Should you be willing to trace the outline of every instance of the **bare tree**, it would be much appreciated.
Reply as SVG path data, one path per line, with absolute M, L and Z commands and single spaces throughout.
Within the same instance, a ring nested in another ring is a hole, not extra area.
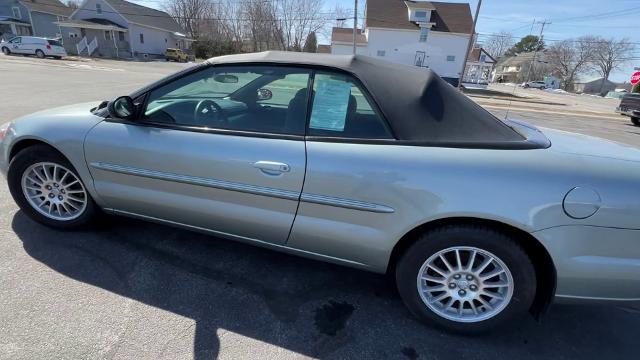
M 273 2 L 269 2 L 262 0 L 256 0 L 252 1 L 247 1 L 243 3 L 242 15 L 246 23 L 244 29 L 245 35 L 245 39 L 250 43 L 251 51 L 259 51 L 281 49 L 282 37 L 278 24 L 278 20 L 276 16 L 276 8 Z
M 483 48 L 495 59 L 497 59 L 503 55 L 507 50 L 513 46 L 515 42 L 513 37 L 513 33 L 502 31 L 500 33 L 491 35 L 483 45 Z
M 278 22 L 282 36 L 282 45 L 283 49 L 295 51 L 302 51 L 304 43 L 308 35 L 312 32 L 316 32 L 324 27 L 328 23 L 328 18 L 322 16 L 323 0 L 279 0 L 274 3 L 276 5 Z
M 346 8 L 339 4 L 336 4 L 332 12 L 332 17 L 335 22 L 334 26 L 339 28 L 343 28 L 347 27 L 347 23 L 348 19 L 353 16 L 351 14 L 352 10 Z
M 594 40 L 593 53 L 591 62 L 595 71 L 603 77 L 600 92 L 602 93 L 604 86 L 612 71 L 619 69 L 624 64 L 629 60 L 627 60 L 635 49 L 635 45 L 629 42 L 627 38 L 621 40 L 609 39 L 605 39 L 597 36 Z
M 562 79 L 564 90 L 569 91 L 573 90 L 573 86 L 577 76 L 589 69 L 590 62 L 593 56 L 594 46 L 594 38 L 590 36 L 586 36 L 573 40 L 564 40 L 556 43 L 549 47 L 546 53 L 547 58 L 550 65 L 554 72 Z
M 82 1 L 80 0 L 68 0 L 66 1 L 65 2 L 66 6 L 67 6 L 72 9 L 78 9 Z
M 194 39 L 198 39 L 201 35 L 201 31 L 200 27 L 204 20 L 211 12 L 212 3 L 208 0 L 167 0 L 164 4 L 165 11 L 175 19 L 182 28 L 186 31 L 188 36 Z

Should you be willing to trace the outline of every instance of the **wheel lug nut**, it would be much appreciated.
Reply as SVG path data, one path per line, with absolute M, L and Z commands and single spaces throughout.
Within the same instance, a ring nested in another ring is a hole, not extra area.
M 56 187 L 56 188 L 60 186 L 58 185 L 60 184 L 54 183 L 54 187 Z
M 470 285 L 469 288 L 470 290 L 475 291 L 477 290 L 477 286 L 475 285 Z
M 454 277 L 454 279 L 460 279 L 461 277 L 461 275 L 460 274 L 456 274 L 452 277 Z
M 58 199 L 62 201 L 63 200 L 63 196 L 59 195 L 58 198 Z
M 63 194 L 65 194 L 65 190 L 63 189 L 59 191 Z
M 466 291 L 464 290 L 459 290 L 458 294 L 461 296 L 465 296 L 466 295 Z
M 467 281 L 468 280 L 469 281 L 473 280 L 473 276 L 469 274 L 466 276 Z
M 50 197 L 48 198 L 53 198 L 54 196 L 53 192 L 52 194 L 51 192 L 48 196 Z
M 456 284 L 452 282 L 453 283 L 449 283 L 449 288 L 453 289 L 456 288 Z

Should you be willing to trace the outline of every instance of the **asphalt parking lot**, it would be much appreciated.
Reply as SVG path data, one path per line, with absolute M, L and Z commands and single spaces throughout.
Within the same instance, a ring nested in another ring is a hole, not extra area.
M 55 231 L 30 221 L 10 198 L 5 180 L 0 179 L 0 359 L 192 359 L 291 359 L 314 358 L 349 359 L 594 359 L 637 358 L 637 335 L 640 331 L 640 307 L 554 305 L 541 323 L 529 318 L 480 337 L 466 337 L 448 334 L 417 322 L 404 307 L 390 278 L 296 257 L 168 227 L 121 218 L 110 218 L 96 231 L 68 232 Z M 95 100 L 112 99 L 189 65 L 168 63 L 131 63 L 111 61 L 76 62 L 0 56 L 0 122 L 53 106 Z M 586 133 L 640 146 L 640 128 L 632 127 L 626 118 L 611 116 L 556 114 L 550 109 L 532 110 L 522 106 L 509 115 L 545 126 Z M 496 104 L 491 111 L 502 117 L 505 110 Z

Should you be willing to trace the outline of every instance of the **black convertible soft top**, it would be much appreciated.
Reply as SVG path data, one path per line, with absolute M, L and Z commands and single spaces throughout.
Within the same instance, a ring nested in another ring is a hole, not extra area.
M 337 69 L 350 73 L 364 84 L 388 121 L 396 138 L 405 142 L 418 144 L 423 143 L 465 147 L 494 148 L 540 148 L 540 144 L 532 143 L 522 134 L 498 119 L 442 79 L 431 70 L 398 64 L 358 55 L 354 56 L 269 51 L 268 52 L 222 56 L 209 59 L 207 63 L 215 65 L 250 63 L 301 65 L 323 68 Z

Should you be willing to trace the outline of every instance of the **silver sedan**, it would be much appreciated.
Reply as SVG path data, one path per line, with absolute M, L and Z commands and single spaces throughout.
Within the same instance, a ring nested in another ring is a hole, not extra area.
M 190 229 L 312 258 L 381 273 L 394 272 L 399 292 L 410 311 L 423 321 L 458 332 L 478 332 L 527 313 L 540 317 L 554 300 L 627 302 L 640 300 L 640 150 L 594 138 L 532 126 L 523 122 L 498 120 L 428 70 L 357 57 L 272 52 L 215 58 L 109 102 L 76 105 L 35 113 L 0 127 L 0 171 L 6 175 L 13 198 L 28 216 L 46 225 L 67 230 L 91 225 L 99 213 L 123 215 Z

